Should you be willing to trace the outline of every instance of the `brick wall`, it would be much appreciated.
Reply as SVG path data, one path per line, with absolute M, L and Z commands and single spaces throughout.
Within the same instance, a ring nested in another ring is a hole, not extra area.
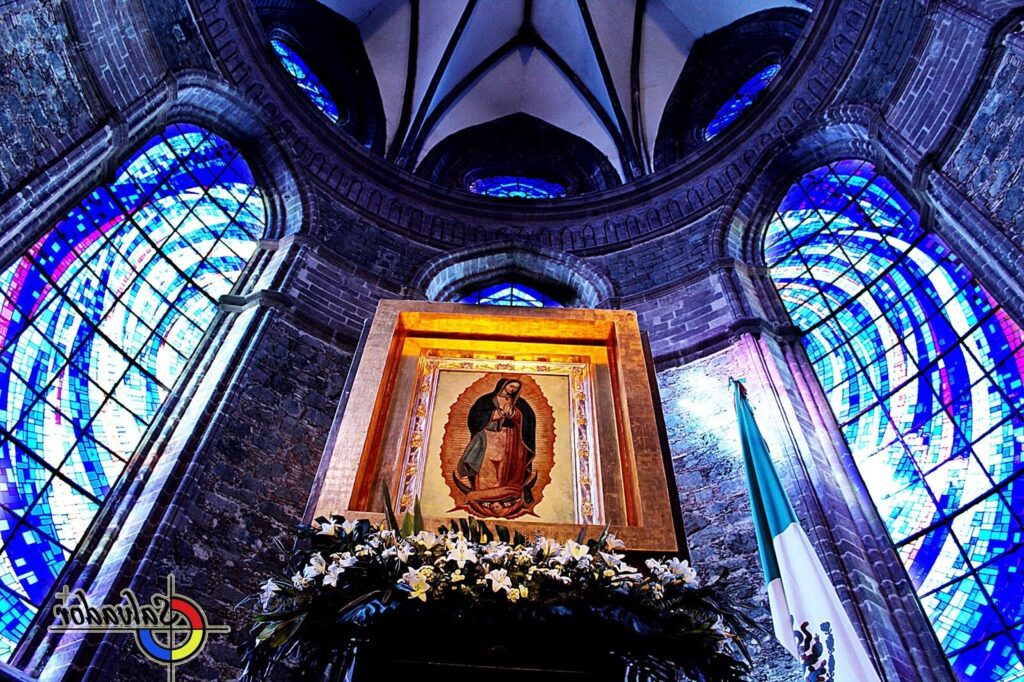
M 180 491 L 182 500 L 169 529 L 157 541 L 159 549 L 153 562 L 143 567 L 143 594 L 162 589 L 164 576 L 174 572 L 178 589 L 203 607 L 211 623 L 227 623 L 233 630 L 229 636 L 212 638 L 199 659 L 176 672 L 179 680 L 235 679 L 240 671 L 236 645 L 246 639 L 249 623 L 246 611 L 233 608 L 243 597 L 258 590 L 258 585 L 283 567 L 273 541 L 292 542 L 291 527 L 301 519 L 333 418 L 351 359 L 349 354 L 297 328 L 288 318 L 276 318 L 247 357 L 245 378 L 223 415 L 223 426 L 204 447 L 202 464 L 189 489 Z M 131 637 L 118 637 L 93 671 L 101 680 L 165 680 L 165 671 L 142 660 Z
M 985 56 L 983 48 L 987 35 L 987 28 L 966 22 L 951 11 L 941 11 L 934 16 L 928 37 L 929 49 L 919 56 L 917 63 L 900 95 L 899 99 L 885 117 L 903 137 L 911 148 L 923 152 L 932 148 L 946 132 L 958 114 L 975 81 L 976 73 Z
M 859 52 L 858 60 L 843 88 L 843 99 L 852 102 L 881 104 L 891 95 L 909 61 L 913 58 L 919 35 L 925 26 L 928 6 L 924 0 L 890 0 L 881 4 L 874 22 L 874 30 Z

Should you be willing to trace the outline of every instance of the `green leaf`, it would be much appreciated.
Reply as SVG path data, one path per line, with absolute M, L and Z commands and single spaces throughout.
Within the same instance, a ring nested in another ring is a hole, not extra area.
M 413 533 L 416 534 L 424 530 L 424 523 L 419 496 L 416 496 L 414 503 L 414 524 Z
M 414 521 L 413 516 L 407 512 L 404 515 L 401 526 L 400 535 L 402 537 L 410 537 L 414 532 Z
M 602 548 L 604 545 L 610 530 L 611 522 L 608 522 L 601 533 L 597 541 L 598 548 Z
M 510 542 L 510 531 L 508 527 L 503 525 L 497 524 L 495 528 L 498 538 L 501 542 L 508 543 Z
M 580 530 L 576 540 L 577 544 L 583 544 L 585 539 L 588 528 L 585 524 Z
M 386 482 L 382 482 L 385 511 L 389 526 L 391 530 L 398 532 L 400 528 L 398 522 L 391 504 L 391 496 Z
M 275 649 L 279 649 L 282 646 L 298 632 L 302 626 L 308 614 L 303 614 L 290 621 L 284 627 L 277 631 L 273 637 L 268 641 L 268 645 Z

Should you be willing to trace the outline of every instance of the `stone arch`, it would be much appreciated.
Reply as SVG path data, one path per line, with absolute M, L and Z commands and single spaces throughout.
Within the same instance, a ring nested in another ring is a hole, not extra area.
M 506 277 L 516 276 L 551 289 L 554 297 L 571 306 L 598 308 L 616 307 L 617 303 L 615 288 L 606 275 L 591 264 L 575 256 L 549 248 L 526 246 L 509 241 L 462 249 L 435 259 L 422 268 L 413 279 L 413 286 L 424 293 L 429 300 L 450 300 L 472 289 L 487 285 Z

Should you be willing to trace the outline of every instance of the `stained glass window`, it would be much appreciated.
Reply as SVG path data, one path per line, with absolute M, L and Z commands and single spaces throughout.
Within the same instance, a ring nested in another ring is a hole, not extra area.
M 461 303 L 483 305 L 490 305 L 528 307 L 561 307 L 560 303 L 533 288 L 521 283 L 509 282 L 505 282 L 489 286 L 465 296 L 458 301 Z
M 740 86 L 737 92 L 721 106 L 705 129 L 704 136 L 706 140 L 710 140 L 716 136 L 735 121 L 742 113 L 754 103 L 756 99 L 778 73 L 782 67 L 778 64 L 771 64 L 761 70 Z
M 279 58 L 282 64 L 298 86 L 314 105 L 328 118 L 335 123 L 339 123 L 339 111 L 329 92 L 323 84 L 316 76 L 305 61 L 287 44 L 279 39 L 271 39 L 272 48 Z
M 505 198 L 548 199 L 563 197 L 566 193 L 565 187 L 560 184 L 537 178 L 518 176 L 493 176 L 478 179 L 469 184 L 469 190 L 474 193 L 487 196 Z
M 6 661 L 51 590 L 179 377 L 217 311 L 217 298 L 231 290 L 265 229 L 264 201 L 243 158 L 224 140 L 194 125 L 172 125 L 148 143 L 117 171 L 114 182 L 96 189 L 0 274 L 0 580 L 0 660 Z
M 1022 330 L 941 239 L 921 228 L 918 213 L 892 184 L 865 161 L 846 160 L 812 171 L 791 187 L 768 228 L 764 250 L 772 278 L 794 322 L 804 332 L 803 343 L 865 483 L 913 582 L 938 637 L 962 681 L 1021 680 L 1024 623 L 1024 399 Z

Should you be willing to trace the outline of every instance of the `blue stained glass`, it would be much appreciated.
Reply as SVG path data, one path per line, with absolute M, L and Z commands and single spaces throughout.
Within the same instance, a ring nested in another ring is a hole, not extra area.
M 0 660 L 7 660 L 27 630 L 37 610 L 22 599 L 0 586 Z
M 963 680 L 1009 680 L 1023 674 L 1019 633 L 1013 629 L 1022 617 L 1024 536 L 1019 515 L 1024 502 L 1024 350 L 1022 329 L 995 301 L 939 236 L 923 232 L 916 212 L 904 196 L 867 161 L 845 160 L 811 171 L 790 188 L 769 225 L 763 247 L 770 274 L 794 324 L 804 332 L 804 346 L 873 499 L 955 669 Z
M 1019 653 L 1019 647 L 1014 645 L 1007 637 L 998 637 L 950 658 L 952 666 L 959 678 L 965 682 L 989 682 L 995 680 L 1024 680 L 1024 665 Z
M 519 176 L 494 176 L 474 180 L 468 187 L 469 191 L 476 194 L 492 197 L 526 199 L 551 199 L 565 196 L 566 190 L 563 185 L 538 178 Z
M 533 288 L 521 283 L 505 282 L 489 286 L 465 296 L 459 300 L 460 303 L 482 305 L 525 307 L 561 307 L 560 303 Z
M 67 563 L 175 384 L 217 311 L 216 298 L 233 287 L 265 230 L 265 205 L 246 164 L 232 145 L 202 128 L 181 124 L 170 126 L 122 166 L 111 184 L 96 189 L 0 274 L 0 605 L 0 660 L 6 660 L 26 630 L 32 616 L 58 582 Z
M 339 122 L 339 111 L 331 96 L 324 85 L 316 76 L 305 61 L 286 43 L 278 39 L 270 39 L 272 48 L 286 70 L 294 80 L 297 85 L 314 105 L 328 118 L 335 123 Z
M 748 108 L 753 105 L 757 98 L 781 69 L 781 64 L 772 64 L 759 71 L 741 85 L 736 93 L 721 106 L 705 129 L 704 136 L 706 140 L 711 140 L 731 124 Z

